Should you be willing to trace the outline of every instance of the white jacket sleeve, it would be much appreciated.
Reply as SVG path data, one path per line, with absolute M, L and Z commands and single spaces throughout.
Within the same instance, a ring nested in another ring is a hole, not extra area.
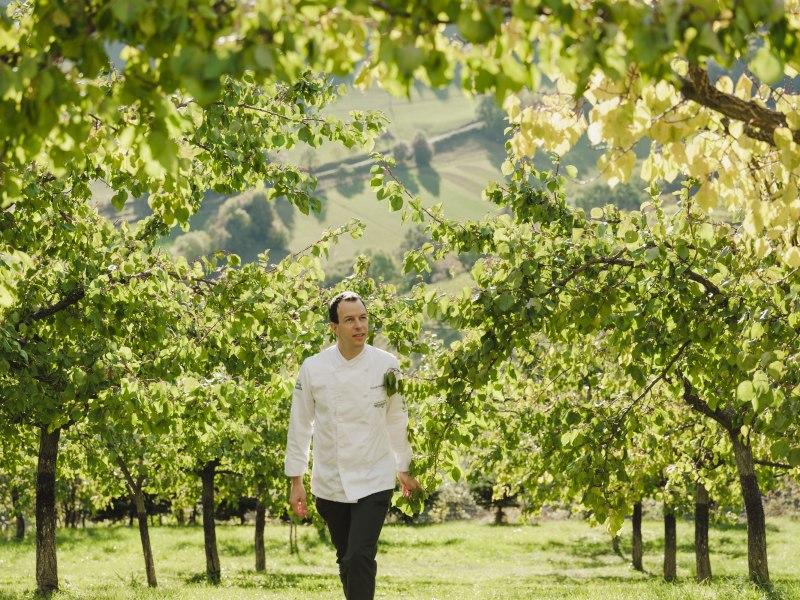
M 404 398 L 400 393 L 396 393 L 388 398 L 388 404 L 386 416 L 386 425 L 390 446 L 395 459 L 397 472 L 408 472 L 412 458 L 412 452 L 407 433 L 409 419 L 408 418 L 407 406 Z M 397 363 L 393 368 L 398 368 Z
M 293 394 L 289 425 L 288 430 L 285 460 L 285 474 L 290 477 L 304 475 L 308 467 L 310 448 L 315 417 L 315 407 L 305 362 L 301 367 Z

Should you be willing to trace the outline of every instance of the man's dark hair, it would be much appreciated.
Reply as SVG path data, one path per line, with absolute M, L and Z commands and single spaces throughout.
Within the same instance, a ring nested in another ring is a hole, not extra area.
M 329 319 L 331 323 L 339 324 L 338 309 L 339 304 L 343 301 L 350 302 L 361 301 L 364 306 L 366 307 L 362 298 L 354 292 L 350 291 L 344 291 L 335 296 L 329 304 Z

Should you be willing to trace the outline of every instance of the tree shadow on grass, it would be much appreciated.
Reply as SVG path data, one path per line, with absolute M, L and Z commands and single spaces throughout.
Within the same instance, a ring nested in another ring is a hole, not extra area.
M 222 582 L 225 587 L 235 587 L 245 589 L 279 590 L 283 589 L 302 590 L 310 592 L 328 591 L 336 589 L 340 584 L 338 576 L 333 575 L 304 574 L 248 571 L 235 571 L 228 573 L 223 572 Z M 184 579 L 184 583 L 192 585 L 213 585 L 208 582 L 205 572 L 188 575 Z
M 588 577 L 575 576 L 562 573 L 549 573 L 545 575 L 529 576 L 526 579 L 533 580 L 539 579 L 548 583 L 553 582 L 562 583 L 585 584 L 588 579 L 593 582 L 612 583 L 617 583 L 621 585 L 625 585 L 630 584 L 634 580 L 627 576 L 621 575 L 592 575 Z M 642 575 L 648 575 L 647 573 Z
M 581 540 L 578 542 L 564 542 L 557 540 L 550 540 L 544 545 L 538 547 L 543 551 L 566 549 L 573 555 L 585 558 L 596 558 L 600 556 L 618 556 L 613 550 L 610 537 L 608 541 L 595 541 Z
M 557 540 L 549 540 L 545 543 L 525 541 L 510 542 L 517 553 L 543 554 L 546 561 L 551 564 L 564 565 L 569 569 L 593 569 L 606 568 L 610 566 L 609 560 L 616 560 L 620 557 L 613 551 L 611 543 L 591 542 L 584 541 L 580 543 L 568 542 Z M 554 553 L 561 557 L 547 556 Z
M 348 167 L 341 170 L 336 176 L 335 187 L 336 191 L 344 197 L 349 199 L 362 193 L 365 189 L 369 174 L 355 171 Z
M 340 581 L 337 575 L 282 573 L 272 573 L 240 572 L 235 576 L 231 576 L 231 582 L 242 588 L 257 588 L 277 590 L 286 588 L 291 589 L 301 589 L 309 591 L 321 591 L 334 589 L 341 585 Z
M 747 556 L 746 542 L 744 546 L 736 545 L 731 539 L 730 544 L 710 544 L 710 550 L 712 554 L 724 555 L 729 558 L 738 558 Z M 681 544 L 677 544 L 678 553 L 694 554 L 695 550 L 693 541 Z M 663 543 L 661 547 L 663 551 Z
M 61 529 L 57 531 L 57 547 L 61 550 L 67 550 L 79 545 L 83 545 L 89 540 L 96 545 L 105 542 L 120 543 L 120 527 L 91 527 L 78 530 L 73 530 Z M 31 541 L 35 543 L 35 536 L 31 536 Z
M 419 195 L 420 187 L 413 171 L 406 165 L 399 165 L 393 169 L 394 176 L 398 179 L 408 192 L 414 195 Z
M 435 198 L 438 198 L 441 192 L 441 177 L 436 170 L 429 166 L 419 168 L 418 173 L 418 179 L 423 188 Z
M 226 540 L 222 541 L 218 540 L 218 546 L 219 554 L 223 556 L 234 556 L 238 557 L 243 556 L 254 555 L 255 551 L 254 542 L 249 540 Z M 288 541 L 284 542 L 269 540 L 265 540 L 265 551 L 267 555 L 279 552 L 284 549 L 288 554 Z
M 450 538 L 443 540 L 439 539 L 431 540 L 416 540 L 410 539 L 396 540 L 389 540 L 379 539 L 378 545 L 382 548 L 404 548 L 408 547 L 419 548 L 428 548 L 444 546 L 453 546 L 464 542 L 464 540 L 459 538 Z

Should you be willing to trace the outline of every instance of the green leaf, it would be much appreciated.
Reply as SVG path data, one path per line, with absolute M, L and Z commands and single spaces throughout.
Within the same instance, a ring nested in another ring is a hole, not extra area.
M 113 16 L 124 24 L 129 25 L 136 22 L 141 14 L 147 6 L 147 4 L 142 2 L 132 2 L 128 0 L 113 0 L 111 4 L 112 12 Z
M 748 402 L 752 401 L 755 396 L 755 392 L 752 381 L 746 380 L 740 383 L 737 388 L 736 394 L 738 399 L 743 402 Z
M 649 248 L 645 251 L 645 262 L 651 262 L 658 259 L 661 253 L 661 249 L 657 246 Z
M 774 403 L 774 395 L 771 390 L 767 390 L 766 392 L 757 394 L 756 396 L 752 401 L 753 408 L 757 412 L 762 412 Z
M 702 239 L 709 241 L 713 240 L 714 236 L 714 227 L 709 223 L 704 223 L 697 229 L 697 235 Z
M 770 448 L 770 453 L 772 457 L 776 460 L 784 460 L 788 457 L 791 447 L 788 441 L 784 439 L 781 439 L 772 444 Z
M 126 190 L 121 190 L 113 195 L 111 199 L 112 205 L 118 210 L 122 210 L 128 198 L 128 194 Z
M 755 75 L 765 83 L 769 85 L 776 83 L 782 79 L 784 75 L 784 67 L 782 59 L 772 49 L 767 40 L 762 47 L 758 50 L 751 61 L 749 66 Z
M 396 373 L 393 369 L 389 369 L 384 375 L 384 385 L 386 389 L 386 394 L 390 396 L 394 395 L 397 391 L 397 377 Z
M 501 312 L 507 312 L 514 304 L 515 300 L 513 296 L 507 292 L 503 292 L 502 294 L 495 299 L 495 304 L 496 303 Z

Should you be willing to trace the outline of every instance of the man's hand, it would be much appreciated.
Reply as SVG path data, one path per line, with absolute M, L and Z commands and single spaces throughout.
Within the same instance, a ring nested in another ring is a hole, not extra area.
M 415 490 L 421 489 L 421 486 L 419 482 L 407 472 L 398 472 L 398 478 L 402 486 L 402 494 L 407 498 L 411 498 Z
M 307 494 L 303 482 L 302 476 L 292 477 L 292 482 L 289 500 L 293 513 L 301 518 L 306 518 L 308 514 L 307 501 Z

